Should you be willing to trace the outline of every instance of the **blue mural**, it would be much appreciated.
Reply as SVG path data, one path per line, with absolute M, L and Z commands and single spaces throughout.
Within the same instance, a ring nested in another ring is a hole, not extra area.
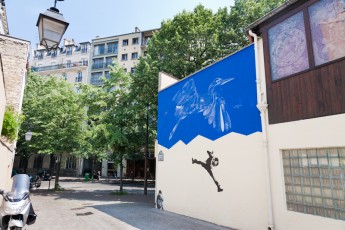
M 254 46 L 251 45 L 232 55 L 196 73 L 174 85 L 160 92 L 158 96 L 158 140 L 159 144 L 167 148 L 171 147 L 180 140 L 187 144 L 197 136 L 200 135 L 210 139 L 215 140 L 229 133 L 234 132 L 245 135 L 249 135 L 255 132 L 261 132 L 261 124 L 259 111 L 256 107 L 255 61 L 254 54 Z

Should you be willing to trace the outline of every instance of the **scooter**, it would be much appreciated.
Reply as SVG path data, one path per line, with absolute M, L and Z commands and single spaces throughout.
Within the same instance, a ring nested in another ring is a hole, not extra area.
M 8 228 L 11 230 L 21 230 L 26 224 L 30 225 L 36 222 L 36 216 L 33 209 L 30 199 L 29 195 L 30 179 L 28 175 L 24 174 L 18 174 L 13 177 L 13 183 L 12 188 L 10 192 L 5 192 L 2 190 L 0 190 L 0 194 L 4 197 L 0 209 L 0 230 L 7 230 Z

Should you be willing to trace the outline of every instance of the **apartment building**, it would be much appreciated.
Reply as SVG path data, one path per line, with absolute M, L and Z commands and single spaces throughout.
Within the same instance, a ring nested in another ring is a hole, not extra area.
M 107 37 L 102 38 L 98 37 L 92 40 L 91 44 L 92 54 L 92 63 L 89 67 L 90 77 L 90 84 L 98 86 L 102 85 L 101 76 L 109 77 L 109 70 L 108 66 L 112 64 L 113 60 L 115 60 L 124 68 L 126 72 L 130 72 L 133 73 L 135 69 L 135 66 L 138 62 L 138 58 L 145 55 L 145 53 L 148 42 L 152 37 L 153 32 L 158 29 L 149 30 L 145 31 L 141 31 L 136 27 L 134 32 L 126 34 Z
M 88 65 L 90 57 L 90 49 L 91 45 L 90 42 L 86 42 L 78 43 L 73 40 L 64 39 L 62 48 L 55 49 L 48 51 L 44 47 L 37 45 L 37 48 L 33 52 L 30 63 L 31 65 L 31 70 L 43 76 L 53 75 L 57 77 L 65 79 L 68 83 L 74 84 L 79 82 L 87 84 L 88 72 Z

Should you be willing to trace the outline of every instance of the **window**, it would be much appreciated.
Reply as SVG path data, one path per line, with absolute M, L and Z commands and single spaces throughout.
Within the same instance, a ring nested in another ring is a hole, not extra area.
M 38 169 L 42 168 L 43 162 L 43 157 L 41 156 L 37 156 L 36 158 L 35 156 L 33 167 L 34 169 Z
M 70 46 L 67 46 L 66 49 L 66 55 L 72 55 L 72 48 L 74 47 Z
M 105 53 L 105 45 L 103 44 L 99 44 L 101 45 L 95 45 L 94 48 L 94 55 L 101 55 Z
M 288 150 L 283 150 L 282 154 L 286 196 L 287 210 L 337 219 L 345 220 L 345 147 L 341 148 L 308 149 Z
M 131 68 L 131 73 L 133 74 L 135 72 L 135 68 Z
M 145 36 L 144 41 L 144 45 L 147 46 L 149 42 L 152 38 L 152 36 Z
M 103 72 L 95 72 L 97 73 L 92 73 L 91 76 L 91 84 L 95 85 L 99 85 L 103 83 L 101 79 L 102 73 Z
M 64 80 L 67 80 L 67 74 L 65 73 L 63 73 L 62 76 Z
M 75 82 L 82 82 L 82 72 L 78 72 L 78 74 L 75 80 Z
M 57 56 L 57 51 L 58 50 L 54 49 L 52 50 L 51 51 L 51 57 L 54 58 Z
M 71 66 L 71 60 L 68 60 L 66 61 L 67 65 L 66 63 L 66 68 L 70 68 Z
M 84 66 L 88 66 L 88 60 L 86 58 L 82 58 L 81 61 L 81 65 Z
M 112 65 L 114 59 L 116 59 L 116 56 L 111 56 L 113 57 L 106 57 L 106 67 L 108 67 L 108 65 Z
M 137 59 L 138 58 L 138 54 L 139 53 L 136 52 L 132 53 L 131 59 L 132 58 L 133 59 Z
M 86 44 L 81 44 L 81 53 L 87 53 L 88 51 L 88 45 Z
M 128 54 L 122 54 L 122 56 L 121 60 L 123 61 L 127 61 L 128 59 Z
M 128 46 L 128 39 L 124 39 L 122 43 L 122 46 Z
M 322 0 L 312 5 L 308 8 L 313 49 L 314 59 L 315 65 L 320 65 L 334 60 L 345 56 L 345 16 L 344 12 L 345 8 L 345 0 L 335 0 L 331 1 L 327 0 Z
M 345 0 L 321 0 L 314 3 L 313 1 L 300 7 L 301 11 L 268 29 L 268 41 L 270 64 L 270 72 L 272 80 L 277 80 L 309 69 L 313 69 L 323 64 L 345 57 L 345 13 L 344 15 L 345 4 Z M 310 34 L 311 39 L 307 39 L 306 34 Z M 307 18 L 310 20 L 303 20 Z M 311 56 L 308 54 L 314 54 Z
M 138 44 L 139 44 L 139 38 L 137 37 L 132 39 L 132 43 L 133 45 Z
M 104 68 L 104 63 L 103 58 L 96 58 L 98 59 L 93 59 L 94 64 L 93 64 L 92 68 L 95 69 L 99 69 Z
M 75 169 L 76 167 L 76 157 L 70 156 L 72 157 L 68 157 L 66 163 L 66 169 Z
M 118 42 L 113 42 L 115 43 L 108 43 L 108 46 L 107 53 L 117 53 L 118 51 Z
M 110 72 L 109 71 L 105 71 L 105 76 L 108 80 L 110 77 Z
M 37 56 L 38 60 L 42 60 L 43 58 L 44 51 L 38 51 L 38 52 Z
M 300 72 L 309 68 L 309 64 L 307 47 L 305 30 L 304 23 L 303 12 L 300 12 L 269 29 L 268 32 L 269 48 L 271 67 L 271 72 L 272 80 L 276 80 Z
M 122 69 L 125 71 L 123 72 L 127 72 L 127 68 Z

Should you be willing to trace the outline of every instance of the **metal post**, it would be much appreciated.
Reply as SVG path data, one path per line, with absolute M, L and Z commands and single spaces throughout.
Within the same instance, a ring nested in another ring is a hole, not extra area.
M 148 129 L 149 123 L 148 110 L 147 108 L 146 121 L 146 141 L 145 158 L 144 175 L 144 195 L 147 195 L 147 174 L 148 158 L 148 142 L 149 140 Z

